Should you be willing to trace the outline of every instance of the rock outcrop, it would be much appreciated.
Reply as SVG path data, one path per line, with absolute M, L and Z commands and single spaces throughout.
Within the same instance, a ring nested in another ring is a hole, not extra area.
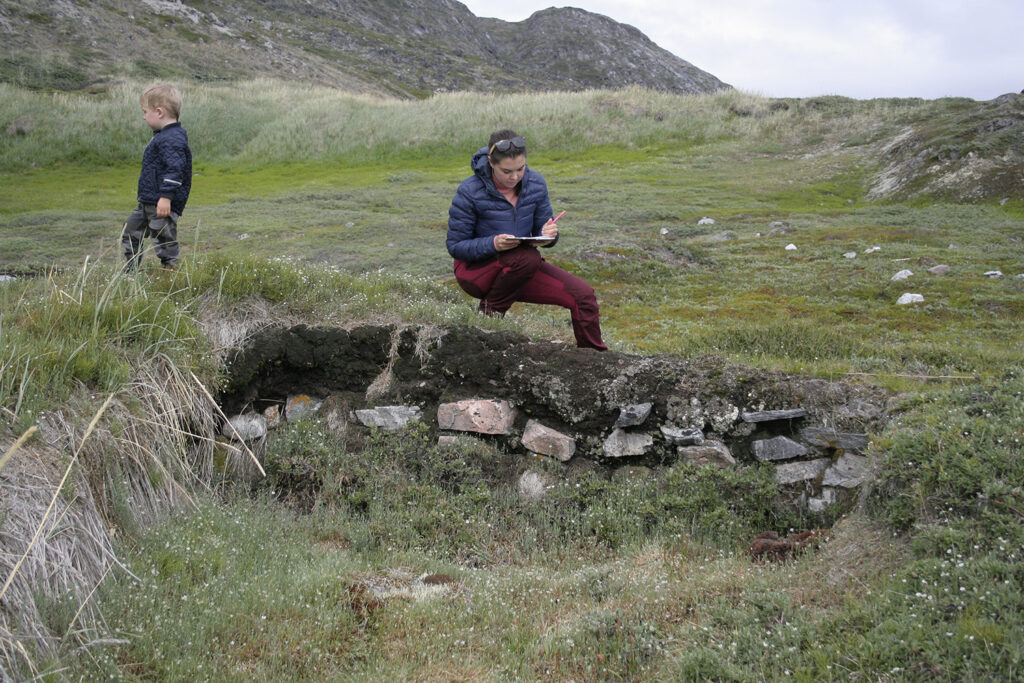
M 944 117 L 941 121 L 927 120 L 909 125 L 881 143 L 877 151 L 884 165 L 875 177 L 866 197 L 870 200 L 891 199 L 909 199 L 926 196 L 962 201 L 993 199 L 1005 201 L 1010 197 L 1019 197 L 1024 186 L 1024 95 L 1010 93 L 986 102 L 965 102 L 959 117 Z
M 6 57 L 28 87 L 73 89 L 133 72 L 150 79 L 155 68 L 164 77 L 185 77 L 203 80 L 268 77 L 315 82 L 357 92 L 386 93 L 402 97 L 424 97 L 439 91 L 501 91 L 574 90 L 635 85 L 676 93 L 710 93 L 730 86 L 654 44 L 638 30 L 604 16 L 569 7 L 541 10 L 520 23 L 476 17 L 461 3 L 450 0 L 395 0 L 387 3 L 364 0 L 275 0 L 268 2 L 221 0 L 199 3 L 176 0 L 113 0 L 104 3 L 42 2 L 13 0 L 0 6 L 0 28 Z M 160 44 L 162 53 L 180 55 L 180 59 L 153 64 L 153 44 Z

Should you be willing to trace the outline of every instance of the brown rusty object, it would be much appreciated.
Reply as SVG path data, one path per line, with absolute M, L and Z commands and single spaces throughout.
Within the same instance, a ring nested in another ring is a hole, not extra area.
M 757 535 L 747 552 L 753 560 L 782 561 L 793 558 L 809 546 L 816 545 L 827 537 L 831 530 L 827 529 L 817 529 L 800 532 L 782 538 L 778 533 L 770 531 Z

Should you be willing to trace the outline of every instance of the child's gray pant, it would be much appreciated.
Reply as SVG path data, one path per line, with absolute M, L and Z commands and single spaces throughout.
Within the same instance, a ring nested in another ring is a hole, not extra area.
M 129 268 L 138 268 L 142 258 L 142 240 L 148 236 L 154 239 L 154 251 L 164 266 L 176 267 L 179 256 L 179 245 L 177 239 L 177 223 L 178 215 L 172 212 L 168 217 L 156 217 L 156 205 L 140 203 L 130 215 L 123 228 L 122 243 Z

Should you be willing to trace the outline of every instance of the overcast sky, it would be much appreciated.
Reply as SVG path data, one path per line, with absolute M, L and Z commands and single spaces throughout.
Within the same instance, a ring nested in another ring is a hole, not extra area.
M 460 0 L 476 15 L 519 22 L 539 10 L 554 6 L 575 6 L 636 27 L 661 47 L 740 90 L 773 97 L 808 97 L 820 95 L 840 95 L 861 99 L 880 97 L 919 97 L 930 99 L 954 95 L 984 100 L 1024 89 L 1024 0 L 658 0 L 577 0 L 565 3 L 525 0 L 497 4 L 491 0 Z

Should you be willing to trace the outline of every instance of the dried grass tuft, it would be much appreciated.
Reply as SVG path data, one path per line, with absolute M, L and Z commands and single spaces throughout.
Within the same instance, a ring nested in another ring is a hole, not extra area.
M 95 410 L 95 399 L 80 392 L 76 399 L 41 418 L 38 436 L 16 450 L 6 436 L 0 436 L 0 450 L 12 452 L 0 474 L 0 571 L 6 581 L 0 600 L 0 670 L 38 675 L 36 662 L 64 650 L 90 646 L 104 630 L 102 616 L 89 604 L 92 593 L 112 569 L 126 571 L 114 554 L 112 539 L 115 529 L 128 530 L 150 524 L 173 509 L 193 503 L 196 489 L 208 486 L 213 473 L 212 456 L 217 421 L 207 393 L 187 370 L 183 371 L 160 353 L 139 364 L 133 380 L 109 398 L 88 422 L 86 410 Z
M 245 347 L 250 340 L 261 331 L 272 326 L 291 325 L 303 322 L 300 318 L 288 314 L 284 307 L 275 307 L 264 299 L 252 298 L 233 303 L 230 307 L 221 305 L 213 294 L 209 293 L 199 299 L 197 308 L 200 312 L 198 322 L 205 336 L 212 343 L 214 355 L 223 362 L 231 350 Z
M 0 527 L 0 541 L 4 550 L 0 557 L 0 568 L 6 578 L 0 591 L 0 654 L 6 671 L 28 670 L 37 673 L 31 653 L 51 650 L 74 629 L 77 621 L 96 623 L 96 616 L 87 601 L 82 602 L 70 620 L 59 625 L 64 632 L 58 633 L 53 614 L 45 614 L 40 603 L 57 603 L 68 596 L 80 594 L 82 588 L 98 586 L 115 560 L 108 533 L 99 518 L 90 490 L 75 467 L 86 441 L 110 403 L 110 396 L 94 416 L 69 458 L 47 446 L 22 448 L 19 458 L 14 458 L 16 447 L 25 442 L 22 438 L 9 449 L 10 456 L 0 478 L 3 493 L 3 523 Z

